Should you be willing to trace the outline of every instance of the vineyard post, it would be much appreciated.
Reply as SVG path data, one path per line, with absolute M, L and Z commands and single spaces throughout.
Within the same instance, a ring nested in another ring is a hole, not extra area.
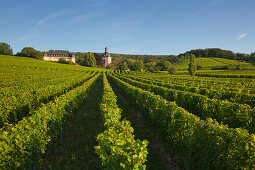
M 36 165 L 33 165 L 33 170 L 36 170 Z M 35 128 L 33 131 L 33 135 L 35 136 Z M 34 161 L 33 160 L 33 162 L 34 162 Z
M 62 126 L 61 124 L 60 137 L 60 142 L 62 145 L 63 132 Z
M 166 134 L 163 139 L 164 143 L 164 151 L 166 155 L 166 161 L 165 159 L 166 164 L 168 164 L 168 160 L 167 151 L 167 139 L 166 138 L 167 134 Z
M 189 145 L 187 148 L 187 152 L 186 163 L 186 170 L 189 170 Z M 187 143 L 189 144 L 189 135 L 188 131 L 186 135 L 187 139 Z

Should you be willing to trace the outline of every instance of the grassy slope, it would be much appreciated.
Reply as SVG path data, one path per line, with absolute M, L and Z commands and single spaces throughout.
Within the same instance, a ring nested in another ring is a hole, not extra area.
M 208 74 L 219 75 L 255 75 L 255 70 L 199 70 L 195 72 L 197 73 L 195 74 L 203 74 L 203 73 L 207 74 L 210 73 Z
M 196 74 L 206 74 L 221 75 L 255 75 L 255 70 L 198 70 L 197 69 Z M 188 71 L 186 70 L 181 70 L 177 71 L 177 74 L 188 74 Z
M 251 63 L 241 62 L 236 60 L 232 60 L 221 58 L 210 58 L 216 61 L 220 62 L 227 65 L 232 65 L 236 66 L 237 65 L 241 65 L 241 68 L 250 69 L 255 69 L 255 68 Z
M 42 69 L 61 69 L 79 71 L 89 70 L 91 71 L 95 70 L 96 71 L 100 70 L 102 71 L 104 69 L 100 68 L 93 68 L 89 67 L 72 65 L 66 64 L 62 64 L 54 62 L 41 60 L 37 59 L 30 58 L 26 57 L 21 57 L 4 55 L 0 55 L 0 67 L 3 66 L 8 66 L 23 67 L 27 67 L 33 69 L 41 68 Z
M 3 65 L 7 65 L 24 66 L 37 66 L 41 68 L 50 67 L 55 67 L 62 66 L 62 63 L 61 65 L 58 63 L 52 62 L 48 62 L 41 60 L 25 57 L 10 56 L 6 55 L 0 55 L 0 64 Z
M 242 69 L 255 69 L 255 65 L 254 67 L 251 63 L 240 62 L 240 61 L 226 59 L 220 58 L 196 58 L 196 63 L 203 67 L 201 68 L 204 69 L 210 69 L 214 67 L 220 67 L 227 66 L 234 67 L 239 64 L 240 64 Z M 184 61 L 175 65 L 176 70 L 187 70 L 188 68 L 189 60 L 184 60 Z
M 224 66 L 225 64 L 222 63 L 211 59 L 209 58 L 196 58 L 196 63 L 203 67 L 204 68 L 208 68 L 220 66 Z M 188 69 L 188 65 L 190 61 L 189 60 L 186 60 L 182 61 L 183 62 L 177 64 L 175 67 L 178 71 L 179 70 Z

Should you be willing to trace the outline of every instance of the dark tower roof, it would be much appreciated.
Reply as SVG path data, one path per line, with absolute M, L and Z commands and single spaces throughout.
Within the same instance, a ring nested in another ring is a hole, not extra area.
M 108 53 L 108 49 L 109 48 L 105 47 L 105 52 L 100 56 L 105 57 L 110 57 L 110 54 Z
M 48 52 L 44 52 L 48 55 L 46 56 L 50 56 L 65 57 L 71 57 L 72 55 L 72 54 L 68 52 L 70 51 L 65 50 L 49 50 Z

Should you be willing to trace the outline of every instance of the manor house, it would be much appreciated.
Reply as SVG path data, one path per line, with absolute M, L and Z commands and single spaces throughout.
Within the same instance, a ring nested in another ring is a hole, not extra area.
M 43 59 L 47 61 L 57 61 L 61 58 L 63 58 L 68 61 L 74 62 L 75 64 L 75 55 L 66 50 L 49 50 L 48 52 L 44 52 L 43 55 Z

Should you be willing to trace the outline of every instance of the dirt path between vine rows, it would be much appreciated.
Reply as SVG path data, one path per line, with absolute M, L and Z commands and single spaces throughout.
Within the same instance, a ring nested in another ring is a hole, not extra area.
M 135 130 L 135 134 L 136 138 L 138 132 L 139 139 L 145 139 L 149 141 L 149 147 L 148 162 L 147 169 L 170 169 L 177 170 L 182 169 L 171 157 L 167 152 L 164 146 L 161 145 L 160 142 L 159 138 L 155 135 L 153 133 L 153 129 L 152 129 L 147 125 L 143 119 L 141 113 L 140 115 L 139 111 L 135 110 L 125 98 L 122 94 L 117 91 L 117 87 L 115 89 L 113 84 L 111 84 L 113 87 L 114 91 L 118 98 L 118 102 L 119 106 L 123 111 L 122 117 L 124 117 L 130 121 L 131 121 L 131 125 Z M 154 160 L 152 159 L 157 159 L 158 156 L 158 160 Z M 150 153 L 150 152 L 154 152 L 155 153 Z M 152 154 L 154 155 L 149 155 Z
M 74 113 L 72 115 L 63 128 L 62 138 L 61 135 L 56 141 L 52 141 L 52 144 L 46 152 L 45 156 L 41 163 L 40 167 L 36 169 L 97 169 L 101 169 L 101 161 L 95 153 L 94 146 L 97 146 L 96 136 L 103 131 L 103 122 L 99 105 L 102 97 L 103 89 L 102 79 L 100 78 L 92 88 L 87 98 L 80 108 Z

